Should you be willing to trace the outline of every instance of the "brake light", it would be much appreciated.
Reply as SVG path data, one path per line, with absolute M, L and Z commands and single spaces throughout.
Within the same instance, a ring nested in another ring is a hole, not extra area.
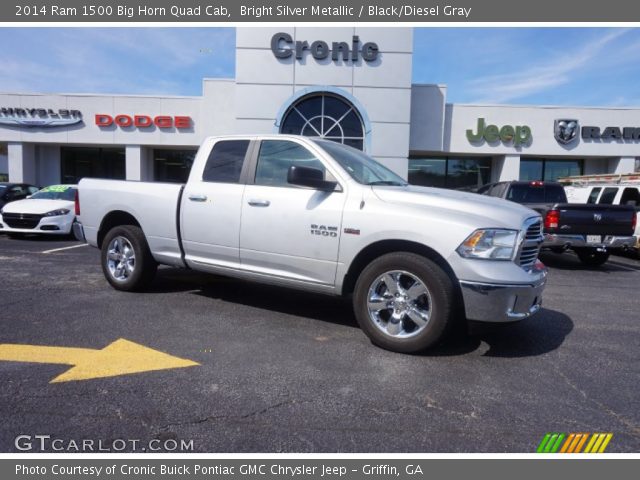
M 77 189 L 75 192 L 75 200 L 74 198 L 75 206 L 75 215 L 78 216 L 80 215 L 80 207 L 79 196 L 79 192 Z
M 546 215 L 544 225 L 545 229 L 554 229 L 559 227 L 560 214 L 558 210 L 549 210 Z
M 637 218 L 638 214 L 634 213 L 632 216 L 632 231 L 634 231 L 635 232 L 637 224 Z
M 537 187 L 542 187 L 544 186 L 544 182 L 540 181 L 531 181 L 530 184 L 530 186 Z

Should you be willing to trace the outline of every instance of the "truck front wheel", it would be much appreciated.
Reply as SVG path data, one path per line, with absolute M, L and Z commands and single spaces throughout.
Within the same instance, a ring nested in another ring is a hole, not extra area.
M 157 265 L 151 254 L 143 232 L 139 227 L 131 225 L 123 225 L 112 228 L 107 234 L 102 244 L 101 255 L 103 272 L 106 278 L 115 289 L 125 291 L 136 291 L 141 290 L 148 286 L 155 276 Z
M 356 318 L 362 329 L 376 345 L 392 351 L 407 353 L 419 352 L 433 346 L 441 340 L 453 322 L 454 311 L 453 304 L 454 292 L 452 280 L 436 263 L 425 257 L 409 252 L 397 252 L 384 255 L 371 262 L 361 273 L 356 283 L 353 301 Z
M 584 265 L 591 266 L 600 266 L 607 262 L 610 254 L 607 252 L 601 252 L 593 248 L 582 248 L 574 250 L 580 260 Z

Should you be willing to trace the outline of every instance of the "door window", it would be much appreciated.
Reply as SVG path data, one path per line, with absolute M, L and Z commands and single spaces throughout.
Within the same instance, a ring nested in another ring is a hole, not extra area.
M 287 182 L 288 171 L 291 166 L 301 166 L 315 168 L 323 171 L 326 178 L 326 171 L 324 166 L 320 160 L 312 153 L 304 147 L 294 142 L 282 140 L 266 140 L 261 142 L 257 165 L 255 180 L 255 185 L 299 188 L 292 185 Z
M 595 204 L 600 193 L 602 189 L 601 187 L 596 187 L 591 190 L 587 203 L 590 204 Z
M 640 206 L 640 190 L 636 187 L 628 187 L 623 190 L 620 202 L 621 205 L 625 205 Z
M 227 183 L 239 183 L 242 169 L 249 144 L 249 140 L 223 140 L 215 143 L 209 156 L 204 169 L 202 180 L 206 182 Z

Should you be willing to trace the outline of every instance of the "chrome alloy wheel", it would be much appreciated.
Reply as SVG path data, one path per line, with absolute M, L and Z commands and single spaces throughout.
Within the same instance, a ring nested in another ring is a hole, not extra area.
M 428 325 L 431 316 L 432 304 L 430 292 L 421 280 L 412 273 L 405 271 L 396 270 L 384 273 L 376 278 L 369 288 L 367 298 L 367 306 L 370 319 L 378 329 L 388 336 L 395 338 L 408 338 L 416 335 Z
M 108 270 L 113 278 L 118 281 L 126 281 L 133 273 L 135 269 L 135 252 L 129 240 L 122 236 L 116 236 L 110 243 L 108 249 L 106 262 Z

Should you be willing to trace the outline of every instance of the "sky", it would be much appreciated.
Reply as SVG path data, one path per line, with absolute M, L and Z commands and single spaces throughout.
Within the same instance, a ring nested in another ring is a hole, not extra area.
M 640 29 L 612 28 L 414 28 L 413 83 L 446 83 L 448 103 L 476 103 L 609 106 L 640 106 Z M 177 95 L 200 95 L 203 77 L 233 78 L 235 74 L 235 32 L 232 28 L 45 28 L 3 27 L 0 31 L 0 92 L 85 93 L 117 93 Z

